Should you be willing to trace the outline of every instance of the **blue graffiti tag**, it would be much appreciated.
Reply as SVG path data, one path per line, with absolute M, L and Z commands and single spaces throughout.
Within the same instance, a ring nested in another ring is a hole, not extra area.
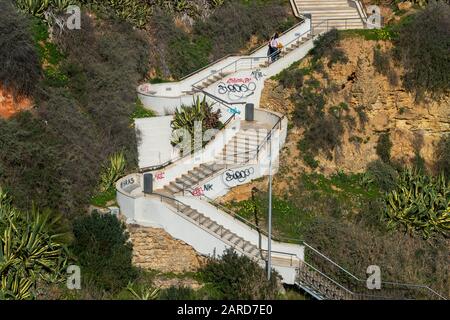
M 236 108 L 229 108 L 228 111 L 229 112 L 232 114 L 237 115 L 235 114 L 239 114 L 242 112 Z

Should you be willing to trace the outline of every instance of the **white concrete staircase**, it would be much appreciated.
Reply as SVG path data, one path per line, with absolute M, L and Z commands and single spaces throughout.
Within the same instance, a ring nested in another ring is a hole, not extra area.
M 364 28 L 364 22 L 360 15 L 356 6 L 352 1 L 344 0 L 294 0 L 293 4 L 300 14 L 311 14 L 312 26 L 315 35 L 321 32 L 332 28 L 341 29 L 360 29 Z
M 133 174 L 119 180 L 116 185 L 118 192 L 117 200 L 123 213 L 129 221 L 162 227 L 175 237 L 184 241 L 203 254 L 211 254 L 226 247 L 231 247 L 263 266 L 267 259 L 267 235 L 256 226 L 224 208 L 216 207 L 206 198 L 183 196 L 184 192 L 202 184 L 206 180 L 220 176 L 224 169 L 242 166 L 253 160 L 258 162 L 261 148 L 273 135 L 274 123 L 258 121 L 247 122 L 241 119 L 239 130 L 210 161 L 184 169 L 183 158 L 169 165 L 181 169 L 150 195 L 142 192 L 143 175 Z M 273 63 L 265 56 L 266 48 L 261 48 L 252 55 L 235 59 L 230 57 L 208 66 L 177 83 L 171 83 L 149 86 L 149 92 L 138 89 L 138 93 L 145 106 L 172 105 L 176 107 L 201 92 L 226 77 L 243 70 L 252 70 L 265 67 L 266 76 L 276 74 L 306 54 L 312 46 L 312 38 L 320 32 L 326 31 L 333 27 L 344 29 L 365 27 L 356 10 L 345 0 L 293 0 L 300 14 L 311 13 L 313 29 L 309 26 L 309 20 L 295 27 L 284 35 L 282 42 L 285 46 L 280 54 L 279 59 Z M 309 248 L 314 255 L 332 266 L 345 270 L 316 250 L 303 242 L 295 244 L 277 241 L 272 241 L 274 249 L 271 258 L 274 268 L 282 274 L 284 283 L 295 284 L 317 299 L 354 299 L 368 297 L 355 293 L 333 279 L 333 274 L 325 271 L 304 261 L 304 249 Z M 162 167 L 152 172 L 163 177 L 163 170 L 167 167 Z M 275 130 L 282 131 L 282 124 Z M 261 158 L 268 156 L 263 152 Z
M 173 198 L 168 197 L 164 198 L 164 202 L 168 204 L 177 211 L 177 213 L 182 215 L 191 222 L 213 234 L 227 244 L 250 258 L 254 260 L 260 260 L 261 256 L 259 248 L 255 245 L 228 229 L 201 213 L 197 210 Z

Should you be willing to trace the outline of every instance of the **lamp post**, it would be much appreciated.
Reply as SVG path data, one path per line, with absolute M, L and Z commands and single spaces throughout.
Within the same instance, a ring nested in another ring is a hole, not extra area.
M 272 224 L 272 138 L 271 133 L 269 137 L 270 142 L 269 147 L 270 148 L 269 155 L 269 197 L 268 218 L 268 249 L 267 270 L 267 275 L 269 282 L 271 278 L 271 246 Z

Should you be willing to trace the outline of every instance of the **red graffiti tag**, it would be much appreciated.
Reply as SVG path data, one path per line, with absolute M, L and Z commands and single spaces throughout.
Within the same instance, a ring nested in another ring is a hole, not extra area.
M 201 187 L 197 187 L 191 191 L 191 194 L 194 196 L 201 196 L 205 193 L 203 193 L 203 189 Z
M 229 84 L 246 83 L 247 83 L 251 82 L 252 78 L 250 77 L 246 77 L 244 78 L 230 78 L 226 81 L 228 85 Z
M 156 173 L 155 176 L 156 180 L 161 180 L 165 178 L 165 172 L 158 172 L 160 173 Z

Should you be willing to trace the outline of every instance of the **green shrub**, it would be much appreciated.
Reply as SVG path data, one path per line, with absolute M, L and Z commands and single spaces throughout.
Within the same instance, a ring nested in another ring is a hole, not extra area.
M 423 10 L 418 11 L 408 22 L 403 24 L 400 28 L 398 37 L 395 42 L 396 56 L 400 61 L 405 70 L 403 78 L 403 83 L 406 89 L 415 92 L 419 97 L 425 93 L 429 93 L 435 96 L 440 96 L 450 91 L 450 59 L 448 53 L 450 49 L 450 5 L 440 2 L 432 2 Z
M 436 169 L 439 173 L 440 172 L 444 173 L 447 179 L 450 179 L 450 134 L 447 134 L 442 137 L 438 144 L 436 148 Z
M 165 10 L 155 7 L 152 17 L 149 23 L 149 28 L 155 47 L 151 48 L 152 66 L 157 72 L 157 77 L 169 79 L 171 77 L 180 78 L 187 75 L 208 64 L 229 54 L 241 54 L 265 43 L 273 33 L 283 31 L 293 25 L 295 21 L 289 14 L 290 9 L 287 3 L 278 0 L 260 1 L 230 0 L 219 6 L 215 6 L 210 12 L 202 13 L 202 17 L 194 17 L 191 24 L 193 32 L 189 32 L 175 25 L 174 19 L 178 16 L 173 10 Z M 252 48 L 247 48 L 249 42 L 255 35 L 258 39 Z M 272 19 L 265 19 L 268 15 Z
M 272 269 L 271 280 L 268 282 L 266 271 L 262 268 L 254 261 L 245 256 L 239 255 L 232 249 L 227 249 L 221 257 L 210 259 L 201 271 L 200 275 L 203 280 L 210 283 L 218 293 L 221 299 L 228 300 L 262 300 L 273 299 L 277 296 L 278 290 L 277 284 L 278 280 L 278 274 Z
M 382 52 L 379 48 L 375 47 L 374 46 L 373 53 L 373 57 L 375 70 L 379 73 L 383 75 L 387 75 L 390 69 L 390 62 L 389 55 L 384 52 Z
M 29 32 L 30 28 L 30 21 L 25 17 L 17 13 L 9 1 L 2 1 L 0 4 L 0 60 L 2 63 L 0 70 L 0 87 L 9 92 L 15 96 L 29 96 L 33 94 L 39 81 L 41 74 L 41 68 L 36 50 Z
M 313 58 L 313 64 L 317 63 L 320 59 L 324 57 L 328 59 L 328 67 L 331 68 L 333 64 L 338 63 L 347 63 L 348 59 L 343 50 L 338 47 L 341 38 L 339 33 L 336 29 L 332 29 L 325 33 L 320 35 L 314 42 L 314 48 L 310 52 Z
M 277 75 L 277 78 L 282 86 L 285 88 L 292 88 L 299 89 L 302 87 L 303 83 L 304 70 L 300 69 L 294 69 L 292 70 L 288 68 L 289 69 L 285 69 Z
M 387 163 L 383 162 L 379 160 L 377 160 L 368 164 L 366 172 L 376 185 L 382 190 L 387 192 L 393 190 L 396 186 L 398 175 L 397 171 L 393 167 Z
M 29 207 L 33 201 L 38 207 L 48 207 L 64 213 L 74 215 L 85 211 L 98 187 L 98 180 L 101 170 L 101 166 L 111 154 L 122 151 L 126 154 L 127 164 L 131 167 L 136 164 L 137 155 L 135 130 L 130 125 L 130 118 L 135 108 L 135 89 L 146 73 L 147 53 L 147 45 L 142 36 L 128 24 L 120 24 L 110 21 L 94 22 L 87 14 L 82 14 L 82 29 L 68 32 L 56 33 L 53 37 L 58 49 L 62 54 L 57 61 L 57 70 L 67 76 L 67 83 L 61 87 L 50 86 L 46 81 L 37 82 L 39 94 L 33 96 L 36 106 L 32 113 L 23 112 L 8 120 L 0 120 L 0 143 L 2 150 L 0 157 L 0 183 L 7 186 L 17 205 L 23 208 Z M 46 39 L 47 33 L 37 24 L 35 40 Z M 0 42 L 11 38 L 7 35 L 2 33 Z
M 109 163 L 103 167 L 103 170 L 100 176 L 100 191 L 103 192 L 112 188 L 114 188 L 114 183 L 124 174 L 126 162 L 125 157 L 123 152 L 118 152 L 111 155 L 109 159 Z
M 140 100 L 136 100 L 138 101 L 135 104 L 135 109 L 132 114 L 131 117 L 131 119 L 143 118 L 147 118 L 154 117 L 155 115 L 154 111 L 145 108 Z
M 388 131 L 387 133 L 383 133 L 379 136 L 376 148 L 376 152 L 382 161 L 386 163 L 390 163 L 391 157 L 391 150 L 393 145 L 390 139 L 390 135 Z
M 136 278 L 137 273 L 132 264 L 132 247 L 125 225 L 112 215 L 101 215 L 94 211 L 92 215 L 79 218 L 73 224 L 74 242 L 72 246 L 72 250 L 80 263 L 82 276 L 85 281 L 93 283 L 100 289 L 112 292 L 117 292 Z
M 316 169 L 319 165 L 319 163 L 314 157 L 311 153 L 307 153 L 303 155 L 303 159 L 306 164 L 312 169 Z

